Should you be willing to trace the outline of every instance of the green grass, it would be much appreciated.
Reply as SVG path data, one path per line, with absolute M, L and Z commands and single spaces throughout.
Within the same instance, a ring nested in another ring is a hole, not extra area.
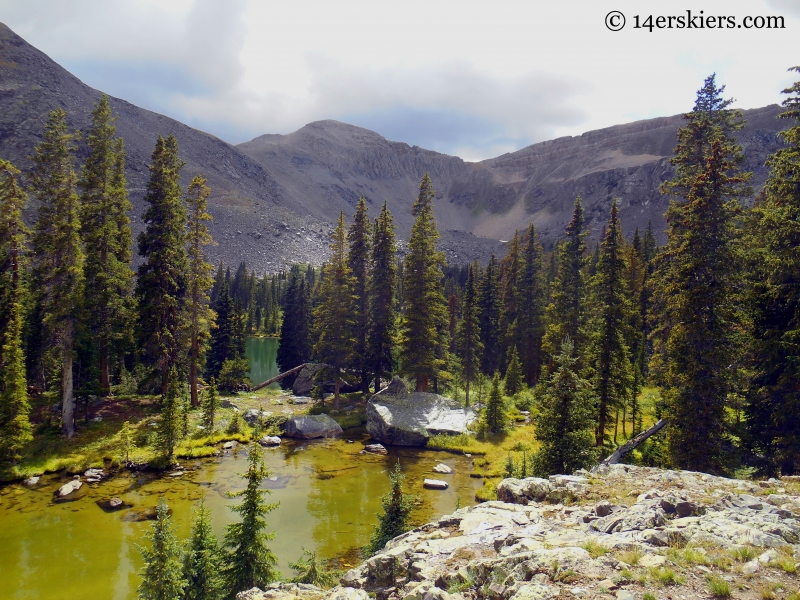
M 735 561 L 743 563 L 748 562 L 756 557 L 759 553 L 758 549 L 753 546 L 741 546 L 732 550 L 729 552 L 731 556 Z
M 708 587 L 709 591 L 714 598 L 730 598 L 732 594 L 732 591 L 729 583 L 720 577 L 712 575 L 707 578 Z
M 618 559 L 627 564 L 634 566 L 638 565 L 639 561 L 643 558 L 644 554 L 643 550 L 639 546 L 634 546 L 629 549 L 620 553 Z
M 685 579 L 683 576 L 679 575 L 670 567 L 662 567 L 658 568 L 654 567 L 649 570 L 649 573 L 652 579 L 661 586 L 681 585 L 685 583 Z
M 477 440 L 475 436 L 470 434 L 460 434 L 456 435 L 438 434 L 429 438 L 426 445 L 428 449 L 445 451 L 462 454 L 486 455 L 492 448 L 491 444 Z
M 657 600 L 657 598 L 655 594 L 651 592 L 647 592 L 643 595 L 642 600 Z
M 594 560 L 611 552 L 607 547 L 601 544 L 597 541 L 591 538 L 581 544 L 581 547 L 589 553 Z

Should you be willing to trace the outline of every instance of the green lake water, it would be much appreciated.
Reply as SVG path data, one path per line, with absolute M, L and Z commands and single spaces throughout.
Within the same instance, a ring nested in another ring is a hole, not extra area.
M 137 546 L 151 522 L 137 520 L 138 513 L 154 507 L 162 495 L 173 510 L 173 519 L 181 538 L 188 534 L 192 508 L 204 496 L 219 537 L 236 516 L 229 508 L 234 502 L 226 494 L 244 487 L 239 474 L 246 469 L 247 446 L 241 446 L 216 458 L 183 462 L 186 474 L 171 479 L 167 474 L 118 472 L 102 483 L 83 485 L 81 498 L 68 503 L 53 503 L 53 493 L 69 479 L 54 475 L 44 476 L 34 489 L 17 484 L 0 487 L 0 598 L 18 600 L 135 599 L 142 559 Z M 458 501 L 465 506 L 474 503 L 474 493 L 482 481 L 470 478 L 471 458 L 458 455 L 415 449 L 390 448 L 389 456 L 361 454 L 369 436 L 362 429 L 346 431 L 344 438 L 298 442 L 285 440 L 281 447 L 263 451 L 272 474 L 263 486 L 272 491 L 269 501 L 281 503 L 267 518 L 270 530 L 276 533 L 271 545 L 284 575 L 292 575 L 287 562 L 296 560 L 305 547 L 342 569 L 354 565 L 361 559 L 360 550 L 368 542 L 380 508 L 380 498 L 389 488 L 388 470 L 399 460 L 406 479 L 406 490 L 419 496 L 420 502 L 411 516 L 417 525 L 454 510 Z M 247 342 L 254 382 L 271 377 L 269 365 L 264 366 L 252 357 L 274 358 L 278 340 L 256 339 Z M 96 503 L 117 496 L 133 507 L 107 514 Z M 422 489 L 424 477 L 448 480 L 450 487 L 446 492 Z M 431 470 L 440 461 L 456 469 L 454 475 L 434 475 Z
M 278 344 L 278 338 L 257 338 L 253 337 L 246 340 L 246 355 L 250 364 L 250 380 L 253 385 L 257 385 L 278 375 L 279 371 L 276 361 Z M 279 384 L 275 383 L 268 387 L 279 388 Z

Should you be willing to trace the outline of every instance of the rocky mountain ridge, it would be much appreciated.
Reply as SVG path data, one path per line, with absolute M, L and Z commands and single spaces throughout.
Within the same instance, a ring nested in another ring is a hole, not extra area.
M 309 586 L 278 584 L 264 591 L 255 589 L 238 594 L 238 600 L 338 599 L 419 600 L 545 600 L 555 598 L 642 599 L 647 592 L 659 598 L 708 598 L 726 588 L 734 599 L 783 598 L 800 590 L 800 477 L 755 482 L 729 479 L 700 473 L 673 471 L 618 464 L 545 479 L 505 479 L 498 487 L 498 500 L 458 510 L 390 541 L 385 549 L 345 574 L 337 587 L 328 592 Z
M 117 117 L 117 131 L 126 140 L 128 189 L 134 205 L 133 228 L 139 232 L 150 156 L 157 135 L 176 135 L 185 165 L 183 172 L 184 185 L 198 172 L 207 177 L 212 190 L 209 209 L 215 219 L 210 228 L 219 245 L 208 250 L 213 261 L 234 264 L 243 259 L 256 270 L 273 272 L 295 262 L 321 263 L 328 256 L 328 236 L 341 210 L 350 218 L 359 195 L 365 194 L 374 217 L 385 198 L 395 218 L 402 252 L 412 224 L 411 208 L 421 176 L 429 171 L 437 193 L 435 207 L 442 238 L 440 245 L 452 265 L 474 260 L 486 261 L 491 252 L 503 254 L 503 242 L 533 221 L 548 248 L 563 234 L 576 196 L 583 196 L 591 240 L 599 239 L 612 197 L 621 198 L 621 214 L 627 235 L 652 220 L 660 236 L 668 199 L 660 195 L 657 187 L 673 173 L 669 161 L 681 115 L 640 121 L 544 142 L 488 160 L 474 163 L 389 139 L 365 129 L 330 120 L 311 123 L 288 135 L 268 134 L 235 146 L 174 120 L 111 97 L 110 104 Z M 60 106 L 67 111 L 71 128 L 86 130 L 100 91 L 92 89 L 0 23 L 0 155 L 26 171 L 50 110 Z M 777 133 L 786 124 L 775 119 L 781 109 L 775 105 L 744 112 L 748 124 L 738 136 L 746 151 L 745 167 L 754 172 L 753 183 L 757 191 L 766 177 L 765 157 L 781 145 Z M 77 160 L 86 156 L 85 142 L 78 144 Z M 27 214 L 32 218 L 36 207 L 31 205 Z

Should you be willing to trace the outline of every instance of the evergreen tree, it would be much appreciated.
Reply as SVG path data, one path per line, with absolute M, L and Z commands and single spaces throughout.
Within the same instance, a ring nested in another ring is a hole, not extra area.
M 518 298 L 517 319 L 514 334 L 515 343 L 517 347 L 526 383 L 532 386 L 537 382 L 544 359 L 542 349 L 542 341 L 545 325 L 546 294 L 543 267 L 543 250 L 532 222 L 526 234 L 523 252 L 523 264 L 518 283 Z
M 187 248 L 188 266 L 187 279 L 190 350 L 189 380 L 191 399 L 191 404 L 194 408 L 199 405 L 198 390 L 198 372 L 201 355 L 209 335 L 209 329 L 213 325 L 215 315 L 209 307 L 209 292 L 214 282 L 212 278 L 213 266 L 206 261 L 204 247 L 215 243 L 209 232 L 207 223 L 213 219 L 207 211 L 207 199 L 211 191 L 206 185 L 206 179 L 198 175 L 193 178 L 187 191 L 186 200 L 188 216 Z
M 499 287 L 501 308 L 499 321 L 500 361 L 500 370 L 503 371 L 507 369 L 512 347 L 515 343 L 515 337 L 519 305 L 519 280 L 523 266 L 521 252 L 521 243 L 518 231 L 515 232 L 507 253 L 500 263 L 500 272 Z
M 585 239 L 586 235 L 584 213 L 581 198 L 577 197 L 572 218 L 566 230 L 566 238 L 557 248 L 557 272 L 551 288 L 551 301 L 546 310 L 548 323 L 543 340 L 543 349 L 552 357 L 558 354 L 564 338 L 569 337 L 578 348 L 583 348 L 583 327 L 585 320 L 585 288 L 584 273 L 586 245 Z
M 217 390 L 215 378 L 212 377 L 208 385 L 203 406 L 203 426 L 207 429 L 209 433 L 214 433 L 216 414 L 220 407 L 220 402 Z
M 669 418 L 668 445 L 671 462 L 677 467 L 708 472 L 719 472 L 723 469 L 722 442 L 726 431 L 725 414 L 726 398 L 733 385 L 741 355 L 743 318 L 739 306 L 741 263 L 734 240 L 740 211 L 736 199 L 749 191 L 744 185 L 750 174 L 739 172 L 742 150 L 730 133 L 741 125 L 740 115 L 725 108 L 729 102 L 721 99 L 722 88 L 713 87 L 713 75 L 699 93 L 695 111 L 684 116 L 688 124 L 679 130 L 675 157 L 676 177 L 663 188 L 666 193 L 686 194 L 683 200 L 672 200 L 666 215 L 669 228 L 667 245 L 656 259 L 653 313 L 656 319 L 653 333 L 654 355 L 651 364 L 661 384 Z M 692 186 L 686 191 L 689 178 Z
M 393 219 L 385 201 L 380 214 L 376 220 L 372 247 L 371 268 L 372 276 L 369 289 L 370 309 L 369 353 L 371 370 L 375 379 L 375 392 L 380 391 L 380 379 L 392 377 L 393 365 L 392 352 L 396 329 L 396 306 L 395 289 L 398 279 L 397 252 Z
M 447 265 L 444 253 L 437 250 L 439 235 L 436 225 L 433 207 L 434 190 L 429 176 L 426 172 L 419 187 L 419 194 L 412 207 L 412 215 L 416 218 L 409 241 L 409 251 L 405 259 L 405 312 L 401 328 L 400 351 L 402 372 L 415 378 L 417 392 L 427 392 L 429 381 L 436 379 L 446 361 L 443 355 L 446 349 L 447 307 L 442 291 L 442 266 Z
M 753 310 L 753 380 L 747 404 L 747 423 L 753 446 L 767 459 L 766 470 L 772 473 L 795 474 L 800 470 L 800 391 L 796 383 L 800 380 L 800 295 L 797 290 L 800 279 L 800 80 L 782 93 L 791 95 L 782 103 L 786 109 L 778 118 L 795 120 L 789 129 L 779 133 L 786 146 L 769 157 L 767 164 L 771 169 L 763 197 L 753 208 L 752 244 L 754 248 L 753 277 L 749 294 Z M 793 71 L 800 72 L 800 67 L 793 67 Z
M 489 375 L 497 371 L 500 367 L 499 344 L 500 333 L 499 328 L 500 312 L 498 278 L 498 269 L 496 259 L 493 254 L 490 259 L 480 285 L 479 298 L 479 314 L 481 342 L 484 350 L 481 356 L 481 369 L 484 374 Z
M 522 390 L 523 382 L 523 373 L 521 364 L 516 346 L 512 346 L 505 379 L 504 391 L 507 396 L 514 396 Z
M 354 334 L 358 326 L 358 298 L 354 293 L 355 281 L 347 260 L 347 238 L 345 230 L 345 219 L 342 211 L 332 237 L 330 260 L 325 264 L 320 291 L 320 303 L 314 312 L 314 321 L 315 333 L 314 356 L 318 361 L 327 365 L 334 379 L 334 407 L 338 410 L 340 398 L 339 393 L 343 370 L 350 364 L 357 341 Z
M 598 417 L 596 435 L 596 446 L 604 448 L 610 411 L 625 406 L 632 393 L 633 377 L 630 349 L 628 342 L 632 310 L 626 276 L 628 265 L 626 259 L 625 243 L 619 218 L 617 200 L 614 198 L 599 257 L 596 274 L 592 281 L 591 296 L 595 317 L 591 327 L 593 335 L 591 354 L 595 391 L 598 402 Z
M 504 403 L 500 389 L 500 376 L 496 372 L 492 381 L 492 388 L 485 406 L 483 410 L 481 428 L 488 433 L 497 434 L 505 432 L 509 426 L 508 417 L 506 413 Z
M 180 172 L 185 163 L 178 158 L 178 144 L 174 135 L 164 139 L 159 135 L 152 156 L 152 163 L 149 168 L 150 176 L 144 200 L 149 205 L 143 216 L 146 229 L 138 235 L 138 250 L 144 261 L 138 269 L 137 292 L 139 311 L 140 345 L 145 363 L 158 369 L 161 379 L 161 394 L 166 393 L 170 369 L 177 363 L 182 348 L 181 333 L 186 286 L 187 260 L 185 242 L 186 208 L 183 203 L 179 182 Z
M 282 373 L 307 362 L 311 357 L 311 309 L 309 296 L 306 289 L 305 282 L 298 268 L 293 267 L 290 272 L 285 294 L 285 302 L 282 327 L 281 328 L 277 353 L 277 363 Z M 290 386 L 293 379 L 287 377 L 283 381 Z
M 36 148 L 30 180 L 30 189 L 40 204 L 33 238 L 34 282 L 47 331 L 60 344 L 61 380 L 62 430 L 69 439 L 74 435 L 73 354 L 75 327 L 81 304 L 84 280 L 83 275 L 84 257 L 80 235 L 80 201 L 75 191 L 76 179 L 72 157 L 74 136 L 67 131 L 66 114 L 61 108 L 50 113 L 42 142 Z
M 370 288 L 370 261 L 372 237 L 371 225 L 365 197 L 362 195 L 357 206 L 353 221 L 347 235 L 348 248 L 347 257 L 347 265 L 352 274 L 353 280 L 352 292 L 355 298 L 355 319 L 353 331 L 354 341 L 352 366 L 360 376 L 362 393 L 368 394 L 371 370 L 369 356 L 370 306 L 369 292 Z
M 279 505 L 265 503 L 265 497 L 271 490 L 261 488 L 261 482 L 271 474 L 264 464 L 262 451 L 257 444 L 251 444 L 248 457 L 248 471 L 243 475 L 247 482 L 246 488 L 232 496 L 243 498 L 242 502 L 231 509 L 241 516 L 241 521 L 227 525 L 223 546 L 230 551 L 226 571 L 228 592 L 231 598 L 238 592 L 257 587 L 263 588 L 268 584 L 278 579 L 279 575 L 276 569 L 277 559 L 265 542 L 274 538 L 274 533 L 267 533 L 263 530 L 268 526 L 264 517 Z
M 594 464 L 597 456 L 592 431 L 594 424 L 593 397 L 589 382 L 580 378 L 576 369 L 577 361 L 571 340 L 567 339 L 563 341 L 561 351 L 554 359 L 555 368 L 550 376 L 540 383 L 540 409 L 534 418 L 536 439 L 542 444 L 533 462 L 535 475 L 545 477 L 553 474 L 570 474 L 580 468 L 587 468 Z
M 86 256 L 84 266 L 86 319 L 97 361 L 100 394 L 107 395 L 110 391 L 110 362 L 112 350 L 129 336 L 133 318 L 133 295 L 134 275 L 130 265 L 132 237 L 128 213 L 132 208 L 126 191 L 124 142 L 119 138 L 115 138 L 116 129 L 107 96 L 103 95 L 95 106 L 92 115 L 92 123 L 87 133 L 88 156 L 83 166 L 78 186 L 81 190 L 81 231 Z
M 224 556 L 213 532 L 210 512 L 206 507 L 202 498 L 200 504 L 194 516 L 190 535 L 184 558 L 183 576 L 187 584 L 181 597 L 185 600 L 222 600 L 226 597 L 225 581 L 222 575 L 222 568 L 224 564 Z
M 187 583 L 183 575 L 181 566 L 182 558 L 181 546 L 176 537 L 170 517 L 170 510 L 163 498 L 160 498 L 156 510 L 156 519 L 150 531 L 144 534 L 151 547 L 139 547 L 145 563 L 141 573 L 142 581 L 138 589 L 138 600 L 174 600 L 183 597 L 183 591 Z
M 466 405 L 469 406 L 470 402 L 469 395 L 471 382 L 476 378 L 480 368 L 480 355 L 483 349 L 480 337 L 480 326 L 478 314 L 477 295 L 474 268 L 470 265 L 468 277 L 465 288 L 462 309 L 462 317 L 458 325 L 456 336 L 456 352 L 461 361 L 463 378 L 464 377 Z
M 388 541 L 404 533 L 410 529 L 409 521 L 415 498 L 411 495 L 403 493 L 402 488 L 405 476 L 400 469 L 400 465 L 398 460 L 393 471 L 389 473 L 391 485 L 390 492 L 381 498 L 383 513 L 378 515 L 379 521 L 372 535 L 368 549 L 368 554 L 374 554 L 383 549 Z
M 23 331 L 28 293 L 26 282 L 26 263 L 28 231 L 21 216 L 27 198 L 16 179 L 21 172 L 8 162 L 0 159 L 0 461 L 16 462 L 21 456 L 21 451 L 32 439 L 32 430 L 29 418 L 30 406 L 28 401 L 23 346 Z
M 178 378 L 175 368 L 173 367 L 168 375 L 168 383 L 167 392 L 162 396 L 161 417 L 158 433 L 158 442 L 159 448 L 166 457 L 171 459 L 180 437 L 181 421 L 181 402 Z
M 206 367 L 206 378 L 219 377 L 224 362 L 235 357 L 237 353 L 235 345 L 234 334 L 236 314 L 234 302 L 231 296 L 227 282 L 223 282 L 215 303 L 212 307 L 215 319 L 214 327 L 211 332 L 210 347 L 207 354 Z

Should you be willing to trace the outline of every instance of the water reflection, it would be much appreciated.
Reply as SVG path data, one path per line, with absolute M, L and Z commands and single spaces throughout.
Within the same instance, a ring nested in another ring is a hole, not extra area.
M 248 338 L 246 342 L 246 355 L 249 361 L 250 367 L 250 380 L 253 385 L 259 384 L 278 375 L 279 372 L 276 360 L 278 344 L 278 339 L 274 338 Z M 279 388 L 279 384 L 275 383 L 269 387 Z

